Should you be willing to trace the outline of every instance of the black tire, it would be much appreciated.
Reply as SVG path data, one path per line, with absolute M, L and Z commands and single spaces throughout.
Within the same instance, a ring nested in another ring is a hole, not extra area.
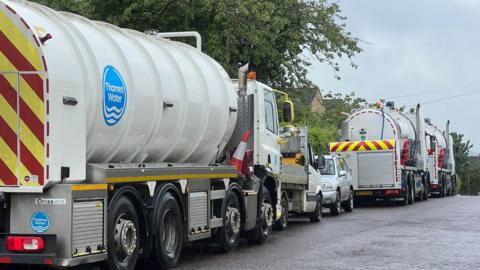
M 336 216 L 338 216 L 340 214 L 341 210 L 341 195 L 339 191 L 337 191 L 336 194 L 336 201 L 330 207 L 330 209 L 331 215 Z
M 288 207 L 288 200 L 285 194 L 283 194 L 281 198 L 282 215 L 275 223 L 273 228 L 276 230 L 284 230 L 287 228 L 288 222 L 288 214 L 289 216 Z
M 138 216 L 135 207 L 131 201 L 131 200 L 124 196 L 122 196 L 111 205 L 109 206 L 107 219 L 108 221 L 107 242 L 108 256 L 108 261 L 109 269 L 114 270 L 133 270 L 136 266 L 139 255 L 140 241 L 140 226 Z
M 410 190 L 409 184 L 407 184 L 406 189 L 404 192 L 402 197 L 403 199 L 404 200 L 400 201 L 400 205 L 402 206 L 406 206 L 408 205 Z
M 315 222 L 313 223 L 321 222 L 322 216 L 322 198 L 319 194 L 319 197 L 316 203 L 316 206 L 315 211 L 310 214 L 309 219 L 310 217 L 310 222 Z
M 446 197 L 446 189 L 445 180 L 442 176 L 441 186 L 442 186 L 440 193 L 440 197 L 442 198 Z
M 354 204 L 353 191 L 354 190 L 350 189 L 350 194 L 348 200 L 345 202 L 344 203 L 343 207 L 346 212 L 352 212 L 354 208 Z
M 272 226 L 273 213 L 268 213 L 268 211 L 273 211 L 272 202 L 271 198 L 270 193 L 265 186 L 263 188 L 261 212 L 260 220 L 255 228 L 247 232 L 247 241 L 251 244 L 261 244 L 265 242 L 268 238 L 271 232 Z M 264 215 L 265 210 L 267 213 Z M 267 208 L 270 207 L 270 209 Z
M 163 269 L 168 269 L 174 267 L 178 262 L 182 248 L 182 214 L 177 201 L 171 192 L 166 192 L 160 199 L 153 217 L 153 236 L 154 251 L 151 262 L 153 264 L 152 269 L 158 268 L 158 264 Z
M 224 225 L 220 228 L 218 237 L 221 251 L 227 253 L 228 253 L 234 250 L 238 247 L 240 241 L 241 225 L 241 210 L 239 200 L 236 194 L 231 190 L 227 192 L 222 209 L 222 216 Z
M 429 188 L 429 184 L 428 186 L 429 180 L 430 179 L 428 179 L 424 181 L 424 190 L 422 194 L 423 198 L 424 201 L 428 200 Z M 428 184 L 427 182 L 428 180 Z
M 410 184 L 409 185 L 408 202 L 409 205 L 412 205 L 414 203 L 415 197 L 415 192 L 414 187 L 412 181 L 409 181 Z

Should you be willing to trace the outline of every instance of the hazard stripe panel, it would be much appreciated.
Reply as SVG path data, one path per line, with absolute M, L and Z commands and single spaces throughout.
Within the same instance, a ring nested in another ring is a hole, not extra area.
M 329 144 L 329 148 L 331 153 L 338 152 L 344 152 L 367 151 L 378 151 L 391 150 L 395 148 L 395 140 L 372 140 L 368 141 L 359 141 L 337 142 L 333 142 Z
M 46 68 L 42 59 L 41 51 L 33 33 L 21 20 L 17 14 L 0 3 L 0 186 L 40 186 L 44 184 L 45 165 L 46 161 L 45 152 L 45 128 L 46 124 L 45 107 L 45 73 Z

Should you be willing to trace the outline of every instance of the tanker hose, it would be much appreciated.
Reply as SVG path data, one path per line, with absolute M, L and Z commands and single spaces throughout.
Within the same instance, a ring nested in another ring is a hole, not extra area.
M 385 116 L 383 108 L 382 109 L 382 126 L 380 139 L 383 140 L 384 130 L 385 120 Z

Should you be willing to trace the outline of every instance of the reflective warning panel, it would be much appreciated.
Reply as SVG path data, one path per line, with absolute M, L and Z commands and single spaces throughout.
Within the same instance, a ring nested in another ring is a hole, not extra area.
M 6 186 L 39 187 L 44 185 L 45 177 L 45 121 L 45 73 L 46 69 L 42 57 L 39 42 L 34 35 L 29 25 L 12 9 L 4 3 L 0 3 L 0 188 Z
M 391 150 L 395 148 L 395 140 L 370 140 L 368 141 L 355 141 L 337 142 L 333 142 L 329 144 L 330 153 L 339 152 L 366 151 L 376 151 Z

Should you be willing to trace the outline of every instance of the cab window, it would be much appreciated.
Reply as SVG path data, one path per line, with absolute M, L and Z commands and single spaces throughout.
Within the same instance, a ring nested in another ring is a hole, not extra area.
M 335 171 L 334 160 L 332 159 L 325 159 L 325 166 L 320 170 L 320 174 L 323 175 L 335 175 Z
M 265 89 L 264 93 L 265 93 L 264 97 L 266 126 L 266 128 L 270 131 L 275 134 L 278 134 L 278 126 L 276 110 L 275 103 L 275 98 L 273 92 L 270 91 Z

